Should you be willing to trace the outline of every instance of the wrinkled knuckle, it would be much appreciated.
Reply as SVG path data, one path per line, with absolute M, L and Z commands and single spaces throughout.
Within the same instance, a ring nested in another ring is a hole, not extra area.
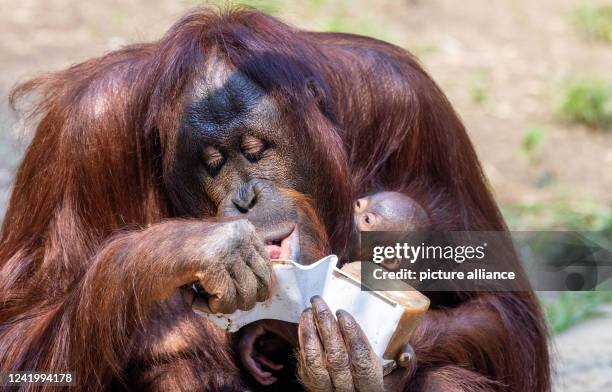
M 331 352 L 333 353 L 327 355 L 327 360 L 329 367 L 333 368 L 334 369 L 348 369 L 349 367 L 349 360 L 348 356 L 341 352 Z
M 247 265 L 254 269 L 261 268 L 259 269 L 264 269 L 263 264 L 265 263 L 261 263 L 260 260 L 264 260 L 255 252 L 246 252 L 245 255 L 245 260 Z M 263 265 L 258 265 L 261 264 Z
M 256 295 L 253 291 L 253 293 L 249 292 L 243 298 L 242 305 L 243 306 L 239 308 L 242 310 L 248 310 L 252 309 L 255 305 L 257 301 L 256 300 Z
M 333 318 L 332 312 L 326 307 L 318 307 L 316 310 L 316 314 L 317 318 L 323 319 L 328 322 Z
M 241 219 L 237 221 L 240 222 L 240 228 L 241 232 L 245 237 L 250 239 L 251 238 L 255 235 L 256 231 L 255 227 L 252 223 L 252 222 L 247 219 Z
M 353 339 L 358 340 L 358 344 L 362 344 L 364 343 L 362 339 L 358 338 L 360 334 L 360 328 L 356 323 L 352 322 L 346 322 L 340 321 L 339 323 L 339 327 L 342 331 L 344 335 L 353 337 Z
M 263 246 L 264 244 L 263 240 L 259 234 L 257 232 L 256 228 L 250 223 L 249 222 L 250 227 L 246 230 L 245 234 L 249 240 L 250 243 L 252 248 L 255 248 L 259 246 Z
M 260 285 L 266 285 L 268 280 L 267 276 L 268 272 L 261 266 L 257 263 L 253 264 L 250 264 L 249 267 L 251 271 L 254 275 L 257 280 L 259 281 Z
M 238 303 L 237 293 L 232 293 L 230 294 L 228 290 L 228 294 L 221 297 L 220 298 L 219 302 L 220 306 L 232 312 L 236 310 Z
M 270 291 L 273 284 L 272 272 L 270 271 L 262 271 L 262 272 L 258 274 L 258 279 L 261 289 L 266 291 Z
M 362 358 L 353 360 L 352 363 L 352 369 L 355 376 L 366 380 L 371 379 L 376 376 L 379 367 L 377 362 L 372 360 L 366 356 Z
M 220 228 L 226 232 L 227 236 L 233 238 L 240 229 L 240 224 L 241 226 L 240 220 L 230 220 L 232 221 L 225 222 L 220 225 Z
M 231 301 L 227 306 L 228 309 L 226 313 L 230 314 L 235 312 L 237 309 L 237 305 L 239 304 L 235 301 Z
M 228 237 L 235 241 L 244 240 L 242 239 L 248 238 L 249 234 L 250 227 L 253 225 L 246 219 L 237 219 L 239 220 L 234 220 L 227 223 L 229 233 Z
M 235 257 L 230 267 L 235 269 L 236 273 L 239 274 L 244 274 L 251 270 L 250 266 L 249 266 L 244 258 L 237 256 L 239 257 Z
M 236 308 L 240 310 L 248 310 L 248 304 L 246 296 L 242 293 L 241 293 L 237 295 L 236 304 Z
M 316 366 L 320 365 L 321 360 L 320 351 L 315 348 L 311 347 L 306 347 L 304 348 L 303 349 L 303 358 L 307 365 L 312 366 Z
M 356 321 L 351 314 L 346 311 L 342 309 L 341 309 L 336 312 L 336 313 L 339 323 L 346 329 L 353 329 L 357 330 L 358 329 L 358 325 Z
M 249 227 L 252 227 L 252 225 L 250 221 L 248 219 L 244 218 L 242 219 L 238 219 L 231 221 L 235 226 L 237 228 L 240 230 L 248 230 Z

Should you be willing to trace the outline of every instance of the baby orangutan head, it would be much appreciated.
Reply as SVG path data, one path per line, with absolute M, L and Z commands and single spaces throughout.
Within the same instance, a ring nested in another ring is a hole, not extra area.
M 359 199 L 355 202 L 354 209 L 354 220 L 358 231 L 416 231 L 429 229 L 431 224 L 427 213 L 424 208 L 411 198 L 399 192 L 379 192 Z

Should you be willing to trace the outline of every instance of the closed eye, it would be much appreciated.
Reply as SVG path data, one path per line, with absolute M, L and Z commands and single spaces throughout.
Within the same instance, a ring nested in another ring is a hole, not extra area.
M 256 162 L 262 158 L 264 151 L 268 148 L 268 144 L 265 141 L 250 135 L 247 135 L 242 139 L 240 148 L 242 153 L 249 162 Z
M 206 167 L 210 174 L 213 176 L 217 174 L 225 162 L 225 158 L 219 150 L 213 146 L 205 146 L 203 150 L 203 159 Z

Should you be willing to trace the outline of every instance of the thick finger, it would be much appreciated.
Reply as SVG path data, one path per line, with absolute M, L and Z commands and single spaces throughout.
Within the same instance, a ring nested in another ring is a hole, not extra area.
M 352 391 L 354 390 L 348 353 L 339 327 L 333 314 L 323 299 L 318 296 L 313 296 L 311 300 L 316 326 L 324 348 L 328 371 L 334 387 L 336 391 Z
M 243 262 L 235 262 L 230 269 L 230 273 L 233 279 L 237 295 L 236 300 L 236 305 L 239 310 L 248 310 L 253 308 L 256 301 L 258 282 L 252 271 Z
M 262 302 L 266 300 L 270 297 L 272 291 L 272 287 L 274 283 L 274 274 L 266 253 L 265 259 L 258 252 L 250 255 L 245 255 L 245 259 L 248 265 L 251 269 L 257 280 L 257 291 L 256 298 L 257 302 Z
M 269 263 L 269 256 L 267 251 L 265 247 L 264 241 L 258 236 L 256 232 L 253 231 L 253 232 L 251 236 L 251 242 L 256 252 L 265 260 Z
M 366 336 L 352 316 L 347 311 L 339 310 L 337 313 L 338 323 L 349 354 L 353 380 L 355 388 L 359 391 L 383 391 L 383 374 L 382 363 L 378 357 L 373 351 Z
M 301 315 L 298 330 L 299 350 L 298 361 L 299 359 L 298 370 L 298 374 L 306 390 L 314 392 L 326 392 L 332 390 L 332 383 L 328 372 L 325 365 L 325 354 L 317 332 L 312 309 L 308 308 Z
M 208 295 L 207 305 L 212 313 L 219 313 L 232 314 L 236 309 L 236 288 L 232 279 L 228 272 L 224 269 L 214 269 L 210 268 L 206 271 L 197 275 L 201 286 Z

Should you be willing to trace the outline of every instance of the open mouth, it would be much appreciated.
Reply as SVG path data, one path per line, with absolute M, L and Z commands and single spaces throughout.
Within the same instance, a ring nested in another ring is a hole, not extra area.
M 291 225 L 291 226 L 276 230 L 265 236 L 264 243 L 270 259 L 275 260 L 290 260 L 297 261 L 299 257 L 299 233 L 296 225 Z

